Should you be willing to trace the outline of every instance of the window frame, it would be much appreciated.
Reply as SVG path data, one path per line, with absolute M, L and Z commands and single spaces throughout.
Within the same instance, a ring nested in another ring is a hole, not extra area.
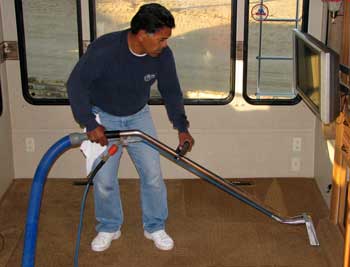
M 249 7 L 249 0 L 245 0 L 244 23 L 244 29 L 243 52 L 243 97 L 248 104 L 257 105 L 297 105 L 302 99 L 298 93 L 294 98 L 290 99 L 254 99 L 250 98 L 247 92 L 247 81 L 248 71 L 247 73 L 248 65 L 248 49 L 249 27 L 249 18 L 250 14 Z M 308 21 L 309 15 L 308 17 L 309 6 L 310 0 L 303 0 L 302 11 L 302 20 L 301 29 L 304 33 L 308 31 Z
M 25 37 L 23 13 L 22 2 L 24 0 L 15 0 L 15 7 L 17 27 L 18 43 L 19 54 L 22 85 L 22 91 L 24 99 L 29 103 L 33 105 L 69 105 L 69 99 L 59 98 L 54 99 L 42 98 L 38 99 L 31 96 L 29 92 L 27 63 L 26 54 Z M 184 99 L 184 105 L 224 105 L 229 103 L 233 100 L 235 93 L 236 53 L 236 39 L 237 17 L 237 0 L 231 0 L 231 23 L 230 46 L 230 79 L 229 83 L 230 85 L 228 98 L 220 99 Z M 96 4 L 95 0 L 89 0 L 89 15 L 90 37 L 90 41 L 96 40 Z M 81 0 L 76 0 L 77 10 L 78 39 L 79 59 L 83 53 L 82 20 L 81 13 Z M 161 97 L 149 99 L 149 104 L 154 105 L 164 105 L 164 102 Z
M 17 27 L 18 49 L 19 53 L 20 69 L 21 75 L 22 93 L 24 98 L 29 104 L 36 105 L 69 105 L 69 100 L 65 98 L 34 98 L 29 94 L 28 77 L 25 38 L 24 22 L 23 13 L 22 0 L 15 0 L 15 10 Z M 78 39 L 79 59 L 83 53 L 82 26 L 81 7 L 81 0 L 76 0 L 77 16 L 77 27 Z

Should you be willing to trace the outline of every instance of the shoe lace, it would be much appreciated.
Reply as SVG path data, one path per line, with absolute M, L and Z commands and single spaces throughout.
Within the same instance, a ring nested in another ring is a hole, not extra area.
M 167 240 L 171 239 L 170 238 L 165 231 L 159 231 L 161 232 L 157 233 L 158 234 L 158 238 L 164 241 Z
M 99 235 L 99 241 L 101 241 L 105 243 L 108 241 L 109 237 L 109 235 L 104 233 L 103 233 Z

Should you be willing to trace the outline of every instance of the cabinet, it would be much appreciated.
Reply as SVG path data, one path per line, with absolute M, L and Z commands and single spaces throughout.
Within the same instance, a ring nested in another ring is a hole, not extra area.
M 336 122 L 336 130 L 335 151 L 333 171 L 332 190 L 331 204 L 330 219 L 333 223 L 338 225 L 344 236 L 344 262 L 343 267 L 350 267 L 350 214 L 349 210 L 350 206 L 349 174 L 350 174 L 350 114 L 347 108 L 342 111 Z
M 343 96 L 342 103 L 342 111 L 337 119 L 336 124 L 335 151 L 333 170 L 331 206 L 330 215 L 330 220 L 334 223 L 338 225 L 344 236 L 344 254 L 343 267 L 350 267 L 350 214 L 349 210 L 350 206 L 350 189 L 349 185 L 350 165 L 350 121 L 349 96 Z M 350 66 L 350 1 L 343 1 L 343 4 L 342 43 L 340 55 L 341 55 L 341 63 L 347 66 Z M 341 77 L 342 82 L 348 86 L 350 85 L 350 75 L 346 74 L 342 74 Z

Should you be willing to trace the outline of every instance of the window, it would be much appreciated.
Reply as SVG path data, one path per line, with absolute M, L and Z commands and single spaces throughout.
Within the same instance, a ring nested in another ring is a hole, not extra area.
M 224 104 L 232 100 L 234 92 L 234 66 L 235 48 L 235 25 L 234 21 L 236 9 L 232 7 L 231 0 L 186 0 L 180 1 L 160 0 L 159 3 L 167 7 L 175 17 L 176 25 L 169 43 L 174 53 L 180 82 L 184 95 L 186 104 Z M 32 104 L 68 104 L 65 82 L 78 59 L 82 48 L 80 5 L 80 1 L 66 0 L 59 1 L 41 0 L 15 0 L 19 32 L 19 40 L 22 78 L 24 97 Z M 98 37 L 106 33 L 128 28 L 131 19 L 141 5 L 149 1 L 125 0 L 89 0 L 90 32 Z M 151 92 L 151 103 L 162 103 L 161 98 L 155 85 Z
M 79 58 L 79 46 L 78 33 L 77 12 L 80 8 L 80 1 L 66 0 L 55 1 L 43 0 L 25 0 L 27 1 L 16 0 L 16 10 L 21 67 L 23 93 L 27 101 L 33 104 L 64 104 L 68 103 L 65 83 L 71 71 Z
M 244 96 L 247 101 L 253 104 L 293 104 L 299 102 L 299 98 L 293 88 L 293 65 L 292 28 L 300 28 L 306 21 L 302 15 L 303 5 L 305 9 L 308 4 L 308 0 L 260 1 L 246 0 L 245 25 L 245 38 L 244 42 L 245 50 L 244 60 L 245 64 L 244 91 Z
M 231 69 L 231 45 L 236 42 L 231 40 L 231 0 L 187 0 L 179 1 L 159 0 L 158 3 L 163 5 L 171 11 L 175 18 L 176 26 L 169 41 L 169 45 L 172 49 L 174 53 L 179 78 L 185 99 L 185 103 L 224 103 L 232 100 L 233 94 L 233 83 L 230 78 L 234 76 Z M 120 1 L 112 0 L 96 0 L 96 22 L 97 36 L 110 32 L 123 29 L 128 28 L 131 18 L 145 1 L 126 1 L 122 5 Z M 151 95 L 154 100 L 160 97 L 155 85 L 151 91 Z

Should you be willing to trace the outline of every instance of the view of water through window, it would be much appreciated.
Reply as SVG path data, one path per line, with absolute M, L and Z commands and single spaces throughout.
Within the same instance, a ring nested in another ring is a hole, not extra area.
M 22 1 L 25 37 L 29 92 L 33 98 L 67 98 L 65 83 L 70 73 L 79 57 L 78 50 L 77 18 L 76 5 L 76 1 L 70 0 L 51 1 L 47 0 L 27 0 Z
M 230 81 L 230 46 L 231 0 L 186 0 L 182 1 L 168 0 L 160 0 L 159 3 L 167 7 L 175 17 L 176 26 L 168 43 L 174 53 L 180 82 L 185 97 L 193 99 L 222 99 L 227 97 L 231 88 Z M 55 1 L 45 0 L 22 0 L 24 22 L 29 89 L 32 98 L 67 98 L 65 83 L 71 71 L 78 59 L 78 45 L 76 1 L 68 0 Z M 128 28 L 131 19 L 141 5 L 152 1 L 118 0 L 96 0 L 96 17 L 97 35 Z M 158 91 L 152 89 L 152 95 L 157 97 Z

